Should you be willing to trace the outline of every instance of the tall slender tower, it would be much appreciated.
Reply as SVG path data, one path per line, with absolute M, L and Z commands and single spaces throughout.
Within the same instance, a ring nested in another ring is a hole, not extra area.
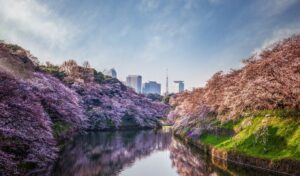
M 166 90 L 165 94 L 166 96 L 170 93 L 169 92 L 168 82 L 169 84 L 168 79 L 168 70 L 167 68 L 166 81 Z

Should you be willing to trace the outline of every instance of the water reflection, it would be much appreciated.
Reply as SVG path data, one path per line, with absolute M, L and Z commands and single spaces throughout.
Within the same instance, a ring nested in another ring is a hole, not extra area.
M 230 175 L 235 176 L 278 176 L 278 173 L 256 169 L 248 167 L 244 167 L 233 163 L 229 163 L 225 161 L 216 158 L 212 158 L 211 156 L 204 153 L 197 148 L 193 146 L 185 144 L 181 140 L 177 139 L 173 139 L 171 144 L 169 148 L 170 152 L 170 157 L 172 161 L 173 166 L 176 168 L 177 172 L 180 176 L 226 176 Z
M 227 174 L 216 167 L 215 167 L 210 163 L 209 158 L 207 155 L 199 155 L 198 152 L 192 150 L 193 148 L 191 147 L 187 148 L 184 144 L 177 140 L 173 140 L 172 144 L 170 146 L 170 151 L 171 153 L 170 157 L 172 161 L 172 165 L 176 168 L 179 175 L 182 176 L 198 176 L 219 175 L 225 175 Z
M 169 175 L 192 176 L 204 176 L 243 175 L 247 176 L 256 175 L 272 175 L 272 174 L 259 172 L 252 169 L 243 168 L 225 163 L 223 161 L 213 160 L 208 156 L 202 153 L 194 147 L 185 145 L 179 140 L 173 137 L 170 130 L 161 130 L 157 131 L 149 130 L 144 131 L 130 131 L 108 132 L 93 132 L 79 136 L 70 144 L 66 146 L 60 157 L 60 159 L 56 165 L 53 175 L 66 176 L 92 176 L 96 175 L 103 176 L 126 175 L 141 175 L 131 173 L 138 173 L 145 172 L 142 175 L 152 174 L 154 169 L 162 169 L 162 167 L 157 168 L 158 163 L 166 163 L 163 169 L 169 170 L 163 173 L 172 173 Z
M 54 175 L 61 175 L 66 176 L 77 175 L 84 176 L 101 175 L 105 176 L 116 175 L 121 171 L 130 166 L 137 160 L 139 160 L 146 156 L 150 155 L 154 151 L 161 151 L 167 149 L 170 144 L 172 139 L 172 135 L 170 131 L 156 131 L 147 130 L 143 131 L 131 131 L 109 132 L 93 132 L 80 136 L 71 144 L 66 147 L 60 157 L 60 159 L 54 172 Z

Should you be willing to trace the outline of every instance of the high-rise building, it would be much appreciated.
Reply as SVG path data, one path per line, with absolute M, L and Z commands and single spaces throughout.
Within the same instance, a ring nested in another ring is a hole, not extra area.
M 174 81 L 174 83 L 178 84 L 177 91 L 178 92 L 183 92 L 184 90 L 184 81 Z
M 126 81 L 126 85 L 134 89 L 137 93 L 141 93 L 142 83 L 142 76 L 138 75 L 129 75 L 128 77 L 127 75 Z
M 105 75 L 109 76 L 113 78 L 117 78 L 117 73 L 115 69 L 113 68 L 112 68 L 108 70 L 104 70 L 103 73 Z
M 148 82 L 143 84 L 143 94 L 159 94 L 160 96 L 161 92 L 161 84 L 158 83 L 154 81 L 150 81 Z

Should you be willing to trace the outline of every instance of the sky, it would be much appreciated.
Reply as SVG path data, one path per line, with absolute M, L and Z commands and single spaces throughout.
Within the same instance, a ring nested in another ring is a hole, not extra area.
M 300 0 L 253 0 L 249 1 L 241 0 L 85 0 L 0 0 L 0 40 L 17 44 L 28 50 L 42 62 L 49 61 L 55 64 L 60 64 L 67 59 L 75 59 L 79 65 L 87 60 L 95 68 L 99 71 L 106 69 L 115 68 L 121 81 L 125 80 L 127 75 L 138 74 L 143 76 L 143 82 L 153 80 L 162 84 L 162 91 L 165 91 L 166 70 L 168 69 L 170 91 L 175 90 L 174 80 L 183 80 L 187 89 L 204 86 L 206 82 L 215 72 L 241 68 L 241 60 L 245 59 L 267 47 L 272 43 L 300 32 Z

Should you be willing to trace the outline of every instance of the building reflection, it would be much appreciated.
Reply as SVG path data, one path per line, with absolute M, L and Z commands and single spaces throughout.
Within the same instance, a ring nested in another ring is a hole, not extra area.
M 166 129 L 156 131 L 152 130 L 138 131 L 101 132 L 91 132 L 84 135 L 81 135 L 74 139 L 74 141 L 66 146 L 60 156 L 61 156 L 54 169 L 53 175 L 62 176 L 114 176 L 118 175 L 123 171 L 147 156 L 156 151 L 161 151 L 168 150 L 169 158 L 164 159 L 172 161 L 168 169 L 175 169 L 178 175 L 183 176 L 213 176 L 240 175 L 244 176 L 261 175 L 274 175 L 274 174 L 253 170 L 253 168 L 246 168 L 228 163 L 223 160 L 219 160 L 211 157 L 200 151 L 196 147 L 190 146 L 181 141 L 173 136 L 171 131 Z M 154 169 L 150 165 L 147 169 Z M 153 161 L 156 162 L 165 162 L 163 161 Z M 148 173 L 146 169 L 144 173 Z
M 146 130 L 144 131 L 131 131 L 109 132 L 95 132 L 77 137 L 72 144 L 67 145 L 61 155 L 60 159 L 57 164 L 54 171 L 54 175 L 66 176 L 73 175 L 84 176 L 101 175 L 105 176 L 116 175 L 126 168 L 131 166 L 136 161 L 151 154 L 152 152 L 166 150 L 170 144 L 172 139 L 172 133 L 169 131 L 158 131 Z

